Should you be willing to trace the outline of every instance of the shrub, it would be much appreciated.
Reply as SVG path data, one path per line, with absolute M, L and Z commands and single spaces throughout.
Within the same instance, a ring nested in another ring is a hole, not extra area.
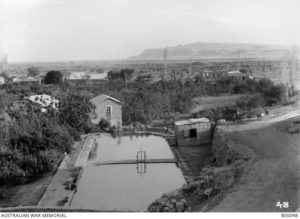
M 84 126 L 86 125 L 86 123 L 90 121 L 91 115 L 93 116 L 95 107 L 89 100 L 89 99 L 83 96 L 71 94 L 68 95 L 60 100 L 59 115 L 59 119 L 62 124 L 67 124 L 73 128 L 79 131 L 82 131 Z
M 266 101 L 262 95 L 260 94 L 256 94 L 254 95 L 249 95 L 241 97 L 237 100 L 236 105 L 240 108 L 244 110 L 260 107 L 264 107 L 266 105 Z
M 99 123 L 99 127 L 102 129 L 108 129 L 111 125 L 109 121 L 103 118 L 101 118 Z
M 47 84 L 56 84 L 58 85 L 62 83 L 62 73 L 60 71 L 56 71 L 52 70 L 54 71 L 49 71 L 44 78 L 44 83 Z
M 101 130 L 101 128 L 99 126 L 95 125 L 90 122 L 87 122 L 83 128 L 84 133 L 93 133 L 100 132 Z
M 19 111 L 12 114 L 12 121 L 6 125 L 6 127 L 0 130 L 0 136 L 5 139 L 0 142 L 0 146 L 3 151 L 1 152 L 0 167 L 0 182 L 5 183 L 11 182 L 18 183 L 22 183 L 36 178 L 55 169 L 63 156 L 64 152 L 70 152 L 73 139 L 69 132 L 67 127 L 58 123 L 59 121 L 50 115 L 41 112 L 40 110 L 36 111 L 34 107 L 28 107 L 25 114 Z

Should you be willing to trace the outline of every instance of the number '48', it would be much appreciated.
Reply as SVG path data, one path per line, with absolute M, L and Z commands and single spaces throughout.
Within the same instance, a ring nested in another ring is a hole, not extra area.
M 279 207 L 280 209 L 283 208 L 289 208 L 289 202 L 282 202 L 282 204 L 279 200 L 276 205 L 276 207 Z

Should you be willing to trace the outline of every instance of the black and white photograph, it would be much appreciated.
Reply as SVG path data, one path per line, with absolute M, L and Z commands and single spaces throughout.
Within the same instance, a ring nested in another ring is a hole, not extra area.
M 257 217 L 298 218 L 300 205 L 300 0 L 0 0 L 0 218 L 98 218 L 105 215 L 123 217 L 180 217 L 225 218 Z

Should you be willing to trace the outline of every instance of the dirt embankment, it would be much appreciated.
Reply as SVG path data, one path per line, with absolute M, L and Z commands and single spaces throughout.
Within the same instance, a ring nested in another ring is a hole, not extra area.
M 192 180 L 186 185 L 179 189 L 163 195 L 163 196 L 155 201 L 149 206 L 148 211 L 155 212 L 173 212 L 196 211 L 205 211 L 209 209 L 212 198 L 233 186 L 247 169 L 248 163 L 253 162 L 255 155 L 245 149 L 236 150 L 232 145 L 230 141 L 226 136 L 226 134 L 222 129 L 217 129 L 215 133 L 212 149 L 213 151 L 212 159 L 213 163 L 210 167 L 203 168 L 199 175 Z
M 164 195 L 151 204 L 148 209 L 150 211 L 186 211 L 241 212 L 258 212 L 295 211 L 299 206 L 299 185 L 300 179 L 299 165 L 300 157 L 299 153 L 300 133 L 291 134 L 288 130 L 292 127 L 299 126 L 300 117 L 295 117 L 294 112 L 280 116 L 268 118 L 262 121 L 219 127 L 214 135 L 213 148 L 213 167 L 203 169 L 199 176 L 194 181 L 179 189 Z M 281 208 L 276 206 L 279 201 L 281 204 L 288 202 L 288 208 Z
M 249 212 L 258 212 L 295 211 L 299 206 L 299 190 L 300 186 L 299 157 L 299 150 L 300 136 L 298 132 L 293 134 L 288 131 L 291 126 L 297 126 L 300 117 L 296 117 L 286 120 L 280 121 L 279 116 L 278 118 L 255 124 L 247 124 L 231 127 L 227 132 L 227 136 L 231 141 L 231 145 L 237 150 L 246 149 L 256 157 L 251 164 L 247 168 L 247 172 L 241 176 L 240 183 L 214 201 L 214 206 L 209 209 L 210 211 Z M 279 201 L 282 205 L 283 202 L 289 203 L 287 208 L 276 206 Z M 283 115 L 282 118 L 286 118 L 287 115 Z

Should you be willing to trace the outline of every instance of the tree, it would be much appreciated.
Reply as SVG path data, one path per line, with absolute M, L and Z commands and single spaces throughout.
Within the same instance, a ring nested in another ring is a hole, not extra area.
M 90 102 L 88 98 L 82 96 L 71 94 L 70 94 L 60 101 L 59 113 L 60 113 L 59 117 L 61 123 L 66 124 L 77 130 L 82 130 L 86 124 L 91 121 L 90 120 L 91 116 L 94 116 L 94 112 L 95 106 Z
M 121 75 L 122 80 L 126 81 L 127 80 L 131 79 L 133 75 L 134 71 L 134 69 L 121 69 L 120 73 Z
M 47 84 L 61 84 L 62 82 L 62 73 L 59 71 L 51 70 L 53 71 L 49 71 L 44 78 L 44 83 Z
M 122 79 L 124 81 L 130 80 L 132 78 L 134 71 L 134 69 L 122 69 L 119 71 L 109 71 L 107 77 L 109 80 L 113 80 Z
M 115 80 L 120 79 L 120 72 L 112 70 L 113 71 L 109 71 L 107 76 L 108 80 Z
M 30 67 L 26 70 L 28 71 L 28 76 L 30 76 L 35 77 L 39 75 L 39 71 L 38 68 L 34 67 Z

